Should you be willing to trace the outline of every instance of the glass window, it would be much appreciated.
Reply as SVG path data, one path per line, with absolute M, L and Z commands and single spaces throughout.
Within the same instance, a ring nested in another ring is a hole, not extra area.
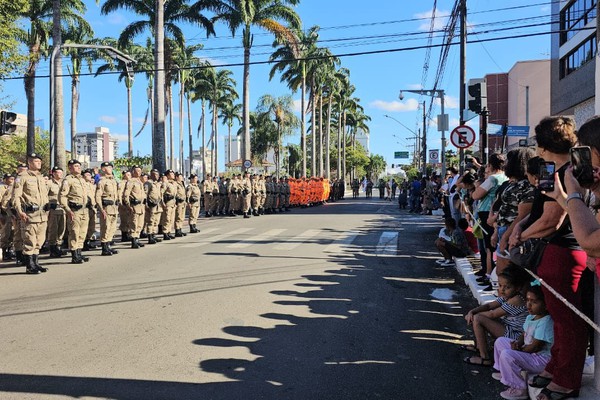
M 595 35 L 592 35 L 577 48 L 575 49 L 561 60 L 560 77 L 561 79 L 578 69 L 593 59 L 596 53 L 597 47 L 596 39 Z

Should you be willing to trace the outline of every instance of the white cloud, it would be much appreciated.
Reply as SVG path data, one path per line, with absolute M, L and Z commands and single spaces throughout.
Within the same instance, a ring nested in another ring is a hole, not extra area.
M 377 100 L 370 103 L 370 106 L 374 108 L 386 111 L 395 112 L 399 112 L 414 111 L 418 109 L 419 105 L 418 100 L 411 98 L 404 101 L 395 101 L 389 102 L 381 100 Z
M 293 102 L 293 111 L 297 113 L 301 113 L 302 111 L 302 103 L 301 99 L 295 99 Z
M 443 29 L 445 26 L 450 15 L 449 11 L 440 10 L 436 10 L 435 15 L 434 27 L 432 28 L 435 30 Z M 431 20 L 433 13 L 433 9 L 424 12 L 415 14 L 415 18 L 423 18 L 423 21 L 420 23 L 419 30 L 424 31 L 429 31 L 431 28 Z
M 117 123 L 118 120 L 117 117 L 105 115 L 101 116 L 99 118 L 100 121 L 106 123 L 113 124 Z
M 110 133 L 110 137 L 116 139 L 120 142 L 127 142 L 128 140 L 128 135 L 126 134 L 116 134 Z

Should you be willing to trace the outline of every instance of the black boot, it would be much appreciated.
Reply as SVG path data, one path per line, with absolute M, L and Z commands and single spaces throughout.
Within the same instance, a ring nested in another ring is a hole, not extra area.
M 71 254 L 72 258 L 71 259 L 71 263 L 76 264 L 80 264 L 84 263 L 84 261 L 79 255 L 77 250 L 71 250 Z
M 250 218 L 250 215 L 246 212 L 244 212 L 243 217 L 246 218 Z
M 198 233 L 199 231 L 196 227 L 195 223 L 194 225 L 190 225 L 190 233 Z
M 136 238 L 132 238 L 131 241 L 131 248 L 133 249 L 137 249 L 141 247 L 139 244 L 139 243 Z
M 148 241 L 146 242 L 149 244 L 154 244 L 158 243 L 155 239 L 153 234 L 148 234 L 147 237 Z
M 111 247 L 112 245 L 111 243 L 107 243 L 107 246 L 111 253 L 114 254 L 118 254 L 118 250 L 116 250 Z
M 127 242 L 131 240 L 131 238 L 128 232 L 122 231 L 121 240 L 122 244 L 123 243 Z
M 29 256 L 33 259 L 33 263 L 38 270 L 43 273 L 46 272 L 47 272 L 48 269 L 40 265 L 38 259 L 39 255 L 37 254 L 33 254 L 35 255 Z
M 259 216 L 257 209 L 255 209 L 252 211 L 252 215 L 255 216 Z
M 101 243 L 101 244 L 102 249 L 101 256 L 111 256 L 113 255 L 112 251 L 111 251 L 108 243 Z
M 11 250 L 10 248 L 3 248 L 2 251 L 2 255 L 3 261 L 9 261 L 13 259 L 14 259 L 14 255 Z
M 34 262 L 32 257 L 28 255 L 21 255 L 21 259 L 24 264 L 26 268 L 26 274 L 37 274 L 41 273 L 41 271 L 37 269 Z
M 84 261 L 82 262 L 87 262 L 89 261 L 89 257 L 85 256 L 82 255 L 82 249 L 78 249 L 77 252 L 78 256 Z
M 50 258 L 59 258 L 62 256 L 62 252 L 58 245 L 51 245 L 50 248 Z
M 171 238 L 169 234 L 170 233 L 164 233 L 163 236 L 163 240 L 168 241 L 166 240 L 171 240 Z
M 88 251 L 92 249 L 90 246 L 90 241 L 91 240 L 88 239 L 84 240 L 83 251 Z
M 181 231 L 183 230 L 179 229 L 176 229 L 176 231 L 175 236 L 178 237 L 183 237 L 187 235 Z
M 140 238 L 148 238 L 149 235 L 144 231 L 143 230 L 140 234 Z
M 23 255 L 22 251 L 15 251 L 15 254 L 16 266 L 25 266 L 27 265 L 23 256 Z
M 208 218 L 212 216 L 210 212 L 208 211 L 205 212 L 205 217 L 207 217 Z

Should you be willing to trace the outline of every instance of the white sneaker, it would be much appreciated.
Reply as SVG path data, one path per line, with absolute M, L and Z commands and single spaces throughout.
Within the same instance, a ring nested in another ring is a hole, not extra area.
M 502 392 L 500 394 L 501 397 L 508 400 L 528 400 L 529 398 L 528 392 L 527 389 L 522 389 L 510 388 L 509 386 L 509 388 Z
M 446 262 L 447 260 L 443 258 L 441 259 L 439 259 L 435 261 L 438 264 L 442 264 Z
M 439 265 L 442 265 L 440 266 L 447 267 L 454 266 L 455 264 L 456 263 L 452 260 L 447 260 Z
M 500 372 L 495 372 L 491 374 L 492 378 L 498 381 L 501 381 L 502 376 Z

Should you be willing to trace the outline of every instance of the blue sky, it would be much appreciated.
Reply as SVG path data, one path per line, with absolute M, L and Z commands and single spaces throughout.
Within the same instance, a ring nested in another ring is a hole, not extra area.
M 341 58 L 342 66 L 351 70 L 351 80 L 366 112 L 372 119 L 369 125 L 371 152 L 384 156 L 388 164 L 397 163 L 393 158 L 394 151 L 412 151 L 409 130 L 383 115 L 390 115 L 415 132 L 420 126 L 422 118 L 418 103 L 431 98 L 406 93 L 403 102 L 398 99 L 400 89 L 432 88 L 440 56 L 440 48 L 432 48 L 430 54 L 429 68 L 425 74 L 426 49 L 400 51 Z M 297 9 L 305 28 L 320 25 L 321 46 L 327 46 L 336 54 L 402 49 L 427 45 L 431 20 L 433 0 L 408 1 L 404 0 L 373 0 L 369 2 L 354 0 L 303 0 Z M 526 28 L 522 25 L 548 22 L 550 18 L 550 1 L 506 0 L 501 2 L 489 0 L 468 0 L 470 40 L 476 40 L 549 31 L 549 24 Z M 125 86 L 113 75 L 97 77 L 82 77 L 80 87 L 81 95 L 77 124 L 79 132 L 90 132 L 97 126 L 106 126 L 120 141 L 120 152 L 126 152 L 127 115 Z M 547 59 L 550 52 L 550 34 L 532 37 L 469 44 L 467 48 L 467 79 L 483 77 L 487 73 L 507 72 L 517 61 Z M 217 65 L 242 62 L 241 37 L 232 38 L 225 26 L 217 24 L 217 37 L 205 38 L 205 33 L 191 26 L 184 29 L 188 44 L 203 43 L 205 48 L 196 55 L 211 60 Z M 443 77 L 437 88 L 446 90 L 446 111 L 450 117 L 450 130 L 458 124 L 459 70 L 459 47 L 453 46 L 448 56 Z M 88 9 L 86 17 L 98 37 L 117 36 L 126 25 L 139 17 L 123 11 L 102 17 L 95 1 L 86 1 Z M 268 80 L 269 66 L 252 65 L 250 89 L 252 109 L 262 94 L 281 95 L 291 93 L 276 75 L 272 81 Z M 133 90 L 134 133 L 140 128 L 147 107 L 146 92 L 147 83 L 143 74 L 137 74 Z M 256 28 L 252 61 L 267 60 L 271 51 L 272 37 Z M 36 118 L 48 121 L 48 79 L 39 79 L 37 83 L 36 100 Z M 14 112 L 26 113 L 26 104 L 22 81 L 5 81 L 4 89 L 16 102 Z M 435 29 L 442 29 L 454 4 L 454 0 L 439 0 L 436 14 Z M 134 153 L 142 155 L 151 154 L 150 130 L 148 126 L 134 142 Z M 428 149 L 440 149 L 441 139 L 434 124 L 428 127 Z M 65 101 L 65 126 L 69 129 L 70 79 L 63 80 Z M 233 71 L 241 97 L 242 67 L 228 67 Z M 200 103 L 192 105 L 192 116 L 195 126 L 200 116 Z M 49 69 L 47 60 L 42 60 L 37 75 L 46 75 Z M 223 125 L 219 133 L 221 151 L 228 130 Z M 441 43 L 440 32 L 432 38 L 433 45 Z M 299 143 L 299 135 L 286 138 L 288 142 Z M 136 41 L 144 44 L 147 34 L 143 34 Z M 437 105 L 432 113 L 433 119 L 440 112 Z M 177 136 L 179 130 L 176 116 L 174 129 Z M 201 143 L 194 137 L 194 149 Z M 299 102 L 300 94 L 295 92 L 294 97 Z M 485 30 L 498 30 L 490 33 L 481 33 Z M 188 153 L 186 140 L 184 154 Z M 220 153 L 221 167 L 224 156 Z M 515 9 L 493 11 L 511 7 Z

